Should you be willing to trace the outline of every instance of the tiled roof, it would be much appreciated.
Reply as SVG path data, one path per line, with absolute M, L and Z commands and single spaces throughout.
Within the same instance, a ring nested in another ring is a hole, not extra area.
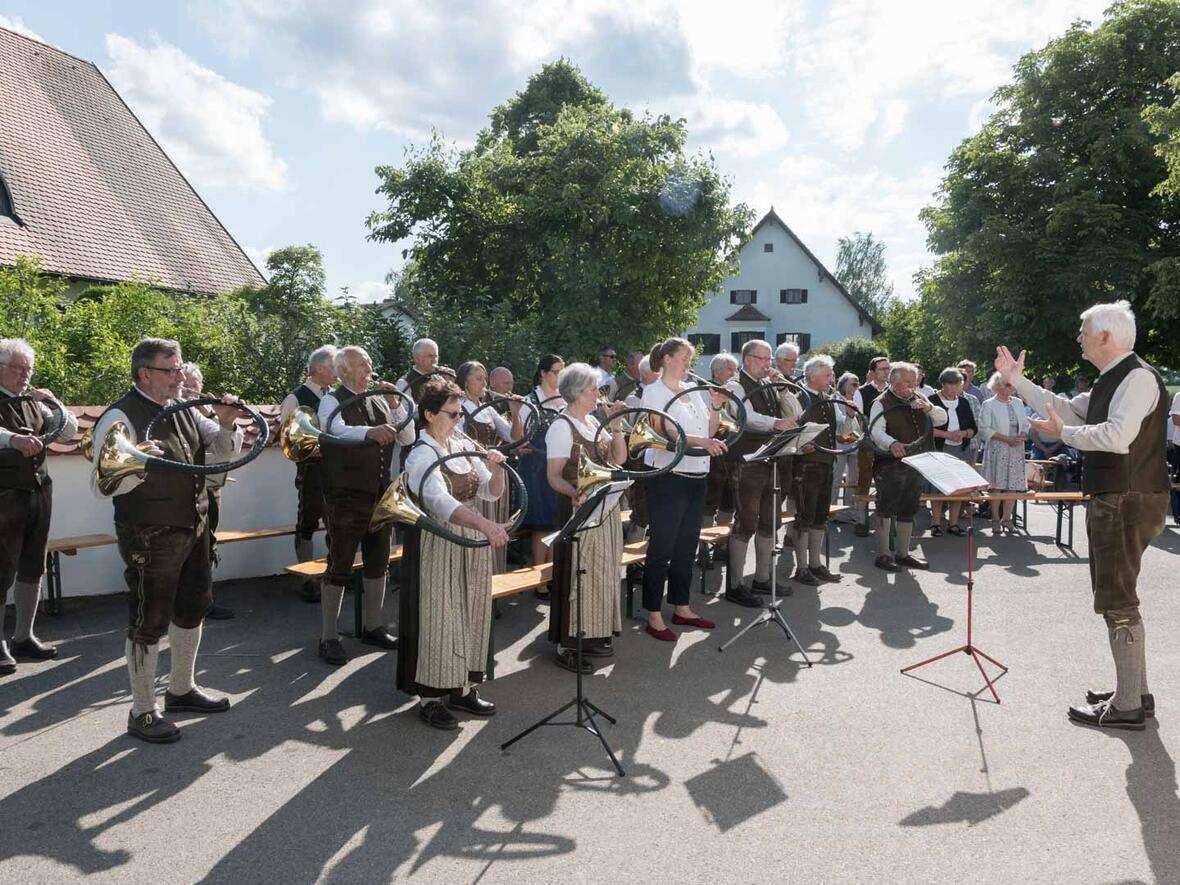
M 94 65 L 55 48 L 0 28 L 0 176 L 6 180 L 14 211 L 21 224 L 0 223 L 0 265 L 11 265 L 19 255 L 38 255 L 45 271 L 100 282 L 139 279 L 169 289 L 213 294 L 246 284 L 263 285 L 266 280 Z
M 749 321 L 766 322 L 770 319 L 751 304 L 741 305 L 741 308 L 725 319 L 728 322 L 738 322 Z
M 77 434 L 73 441 L 52 443 L 49 447 L 49 454 L 54 455 L 71 455 L 80 454 L 80 441 L 83 434 L 94 427 L 107 407 L 103 406 L 83 406 L 67 406 L 77 418 L 79 427 Z M 278 445 L 279 419 L 280 407 L 276 405 L 251 405 L 252 409 L 260 413 L 267 422 L 269 430 L 268 446 Z M 244 431 L 243 451 L 250 449 L 257 435 L 252 418 L 243 414 L 235 421 Z

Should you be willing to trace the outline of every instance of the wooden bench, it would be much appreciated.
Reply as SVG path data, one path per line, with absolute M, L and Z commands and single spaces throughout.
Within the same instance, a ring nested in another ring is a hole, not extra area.
M 363 588 L 362 577 L 363 559 L 359 550 L 354 558 L 349 587 L 353 591 L 354 605 L 354 637 L 359 638 L 363 631 Z M 320 558 L 286 566 L 284 572 L 308 580 L 321 579 L 327 571 L 327 558 Z M 403 557 L 402 545 L 394 545 L 391 549 L 388 564 L 399 563 Z
M 48 614 L 58 616 L 62 615 L 62 584 L 61 555 L 74 556 L 80 550 L 112 545 L 117 543 L 115 536 L 108 534 L 89 534 L 78 536 L 51 539 L 46 546 L 46 581 L 47 593 L 45 609 Z

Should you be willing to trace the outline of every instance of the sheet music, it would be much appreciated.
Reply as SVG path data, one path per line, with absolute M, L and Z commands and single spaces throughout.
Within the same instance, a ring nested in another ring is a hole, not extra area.
M 902 462 L 918 472 L 929 482 L 942 493 L 949 495 L 962 494 L 985 488 L 989 485 L 988 481 L 970 466 L 961 460 L 944 452 L 927 452 L 905 457 Z
M 595 528 L 602 524 L 615 508 L 619 506 L 621 497 L 624 491 L 634 483 L 630 480 L 622 480 L 594 487 L 590 493 L 591 498 L 601 495 L 600 500 L 596 501 L 592 511 L 582 522 L 579 530 Z M 549 547 L 563 532 L 564 526 L 553 533 L 543 538 L 543 543 Z M 578 516 L 589 501 L 586 501 L 571 517 L 571 521 Z
M 814 422 L 807 422 L 802 426 L 777 434 L 753 453 L 744 456 L 744 460 L 751 461 L 763 459 L 769 455 L 780 456 L 799 454 L 801 449 L 808 444 L 814 442 L 819 435 L 829 429 L 827 424 Z M 784 445 L 780 441 L 782 434 L 794 434 Z

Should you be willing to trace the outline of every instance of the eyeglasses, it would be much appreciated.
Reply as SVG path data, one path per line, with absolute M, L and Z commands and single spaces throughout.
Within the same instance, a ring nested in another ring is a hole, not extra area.
M 172 368 L 149 366 L 142 367 L 154 371 L 166 373 L 171 377 L 176 377 L 182 374 L 183 369 L 180 367 Z
M 438 413 L 444 415 L 448 416 L 452 420 L 457 420 L 462 413 L 461 410 L 453 410 L 440 409 Z

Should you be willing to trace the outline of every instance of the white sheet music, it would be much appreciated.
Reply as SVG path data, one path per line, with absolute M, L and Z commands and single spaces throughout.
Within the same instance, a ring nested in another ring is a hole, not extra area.
M 829 429 L 827 424 L 814 422 L 808 422 L 797 429 L 797 433 L 784 445 L 778 446 L 779 433 L 753 453 L 744 456 L 744 460 L 751 461 L 762 459 L 771 451 L 776 456 L 782 456 L 799 454 L 801 449 L 808 444 L 813 442 L 820 434 Z M 782 431 L 787 433 L 792 431 Z
M 943 494 L 951 495 L 964 494 L 985 488 L 989 485 L 988 481 L 969 465 L 957 458 L 944 452 L 927 452 L 905 457 L 902 462 L 918 472 L 929 482 Z
M 581 529 L 591 529 L 600 526 L 614 509 L 619 506 L 621 497 L 624 491 L 634 483 L 630 480 L 610 482 L 606 487 L 607 491 L 595 507 L 593 512 L 582 522 Z M 555 532 L 543 538 L 543 543 L 549 547 L 561 534 L 564 527 Z M 598 494 L 602 486 L 595 486 L 590 491 L 590 495 Z

